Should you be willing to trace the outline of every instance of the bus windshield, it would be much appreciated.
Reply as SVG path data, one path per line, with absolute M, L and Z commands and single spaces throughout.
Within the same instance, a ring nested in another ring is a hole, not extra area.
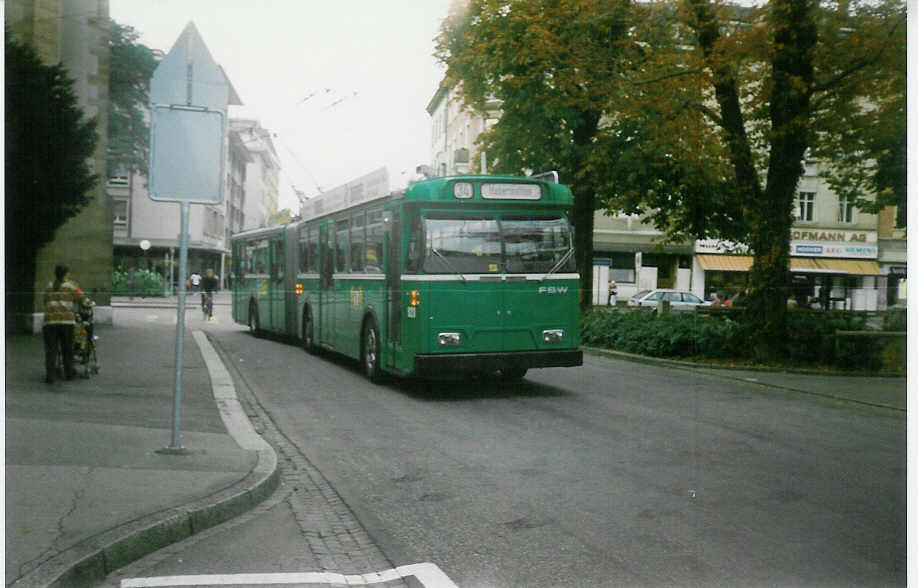
M 571 249 L 571 235 L 567 220 L 563 217 L 506 217 L 499 219 L 492 217 L 425 217 L 423 223 L 425 238 L 425 253 L 423 267 L 424 273 L 496 273 L 502 268 L 511 273 L 543 273 L 553 271 L 573 271 L 574 261 L 571 255 L 560 267 L 556 267 Z

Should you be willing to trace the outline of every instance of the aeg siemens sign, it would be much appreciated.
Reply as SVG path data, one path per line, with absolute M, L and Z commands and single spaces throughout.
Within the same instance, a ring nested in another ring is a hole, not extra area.
M 849 258 L 872 259 L 878 258 L 877 237 L 876 231 L 850 231 L 817 229 L 793 229 L 791 233 L 790 254 L 794 256 Z

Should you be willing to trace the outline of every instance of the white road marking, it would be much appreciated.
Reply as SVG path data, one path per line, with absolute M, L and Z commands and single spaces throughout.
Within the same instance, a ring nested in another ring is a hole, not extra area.
M 402 566 L 392 569 L 360 575 L 348 575 L 326 572 L 224 574 L 168 576 L 127 579 L 121 581 L 120 588 L 140 588 L 198 586 L 292 584 L 344 584 L 350 586 L 364 586 L 413 577 L 426 588 L 459 588 L 439 567 L 431 562 Z

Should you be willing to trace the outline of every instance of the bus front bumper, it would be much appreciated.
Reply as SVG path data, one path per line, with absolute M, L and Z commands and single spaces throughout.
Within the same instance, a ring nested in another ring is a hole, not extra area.
M 579 349 L 569 349 L 567 350 L 504 352 L 482 353 L 428 354 L 417 354 L 414 358 L 414 375 L 423 378 L 451 377 L 474 373 L 489 373 L 504 369 L 560 367 L 571 367 L 583 365 L 583 352 Z

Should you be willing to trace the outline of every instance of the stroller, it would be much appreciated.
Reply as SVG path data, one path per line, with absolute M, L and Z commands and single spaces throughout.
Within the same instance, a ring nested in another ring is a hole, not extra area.
M 94 335 L 93 314 L 93 306 L 81 304 L 74 314 L 75 318 L 74 333 L 74 366 L 78 374 L 83 378 L 87 378 L 99 372 L 99 366 L 96 351 L 96 342 L 99 337 Z

